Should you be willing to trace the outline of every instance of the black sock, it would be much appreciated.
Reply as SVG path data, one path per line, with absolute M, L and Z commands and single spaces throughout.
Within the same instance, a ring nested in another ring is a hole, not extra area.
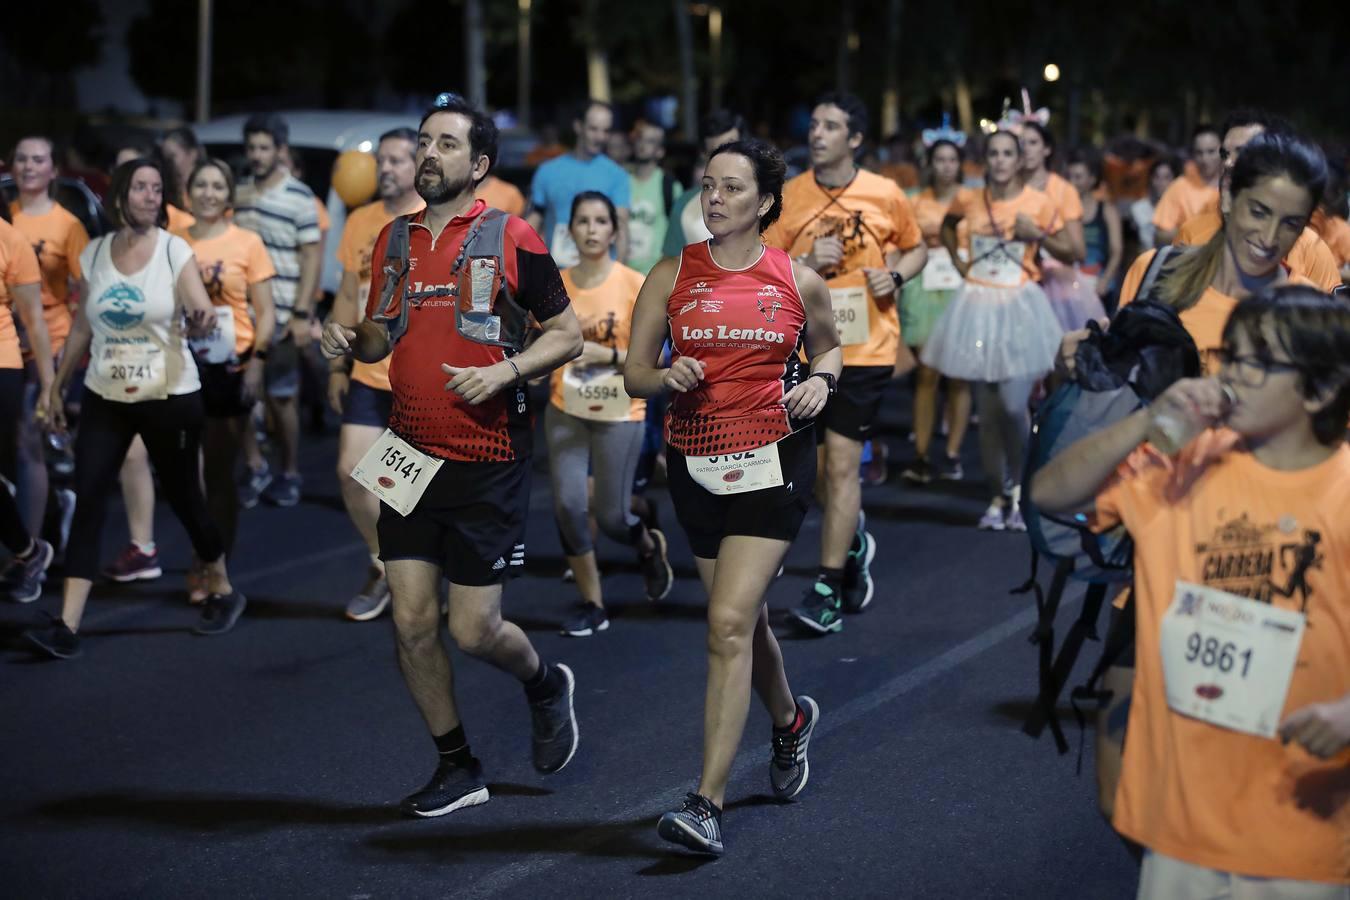
M 459 767 L 467 767 L 473 759 L 462 724 L 445 734 L 438 736 L 432 736 L 442 760 L 446 760 Z
M 803 724 L 805 718 L 804 713 L 800 705 L 796 705 L 795 710 L 794 719 L 792 723 L 785 727 L 773 726 L 774 731 L 780 733 L 787 733 L 795 731 Z
M 818 582 L 823 583 L 828 587 L 837 595 L 842 592 L 842 588 L 844 571 L 843 568 L 833 568 L 823 566 L 819 567 Z
M 534 675 L 524 683 L 524 689 L 528 699 L 532 702 L 545 699 L 556 693 L 562 677 L 541 658 L 538 669 Z

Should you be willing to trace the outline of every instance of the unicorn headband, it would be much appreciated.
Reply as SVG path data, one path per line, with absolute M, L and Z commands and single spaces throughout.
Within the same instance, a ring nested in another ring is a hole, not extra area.
M 930 149 L 940 141 L 948 141 L 959 148 L 965 146 L 967 138 L 965 132 L 951 128 L 950 114 L 943 112 L 941 128 L 922 130 L 922 141 L 926 149 Z
M 1021 94 L 1023 107 L 1021 111 L 1011 109 L 1011 101 L 1005 97 L 1003 113 L 997 123 L 997 129 L 1009 131 L 1019 135 L 1023 124 L 1027 122 L 1036 122 L 1043 126 L 1048 126 L 1050 115 L 1048 108 L 1042 107 L 1033 111 L 1028 90 L 1022 87 Z

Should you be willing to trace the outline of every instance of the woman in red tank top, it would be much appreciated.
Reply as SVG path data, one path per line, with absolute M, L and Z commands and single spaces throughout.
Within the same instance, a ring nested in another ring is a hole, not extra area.
M 629 351 L 624 371 L 626 392 L 637 398 L 673 391 L 666 427 L 671 496 L 709 598 L 709 668 L 702 777 L 697 791 L 661 819 L 657 830 L 666 839 L 703 853 L 722 854 L 721 809 L 730 768 L 740 742 L 753 686 L 773 718 L 771 785 L 779 799 L 793 798 L 808 782 L 807 747 L 819 714 L 816 702 L 806 695 L 793 699 L 763 598 L 804 518 L 815 480 L 815 445 L 810 426 L 832 393 L 843 362 L 827 289 L 815 272 L 762 243 L 759 235 L 781 212 L 785 165 L 776 148 L 750 139 L 726 144 L 713 151 L 702 180 L 702 210 L 712 239 L 686 247 L 679 259 L 664 259 L 651 271 L 636 301 Z M 670 368 L 658 368 L 662 344 L 668 334 L 674 348 Z M 802 379 L 800 347 L 810 359 L 810 372 Z

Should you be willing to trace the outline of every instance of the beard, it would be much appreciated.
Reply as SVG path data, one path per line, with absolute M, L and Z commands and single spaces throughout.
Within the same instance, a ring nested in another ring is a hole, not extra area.
M 415 185 L 418 195 L 429 205 L 436 205 L 445 203 L 461 195 L 471 187 L 471 177 L 467 175 L 453 181 L 447 180 L 440 170 L 424 169 L 419 172 Z M 435 181 L 428 181 L 424 176 L 435 175 Z

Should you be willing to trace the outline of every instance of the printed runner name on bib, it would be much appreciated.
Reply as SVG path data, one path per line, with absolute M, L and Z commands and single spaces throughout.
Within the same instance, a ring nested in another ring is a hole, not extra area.
M 949 253 L 945 247 L 937 247 L 928 249 L 927 261 L 921 275 L 922 279 L 921 284 L 922 288 L 927 291 L 955 290 L 963 284 L 962 277 L 954 265 Z
M 1300 613 L 1190 583 L 1178 582 L 1173 601 L 1161 623 L 1160 646 L 1168 704 L 1173 711 L 1228 729 L 1269 738 L 1276 735 L 1303 635 L 1305 617 Z
M 830 288 L 830 295 L 836 328 L 843 346 L 867 344 L 870 335 L 869 308 L 867 289 L 861 286 L 844 288 Z
M 349 476 L 356 481 L 401 515 L 406 516 L 416 507 L 426 489 L 443 463 L 441 459 L 425 454 L 386 429 L 380 437 L 352 470 Z
M 1022 264 L 1025 254 L 1026 243 L 1017 241 L 1000 241 L 996 236 L 971 234 L 972 263 L 967 277 L 992 285 L 1003 287 L 1018 287 L 1024 278 Z
M 783 482 L 778 446 L 774 443 L 750 451 L 707 457 L 685 456 L 687 470 L 694 481 L 710 493 L 718 495 L 727 495 L 745 493 L 780 486 Z
M 168 396 L 166 358 L 162 348 L 147 339 L 123 343 L 117 342 L 104 342 L 93 361 L 99 378 L 119 394 L 122 402 L 137 402 L 164 399 Z
M 624 389 L 623 375 L 607 367 L 583 367 L 568 363 L 562 373 L 564 410 L 568 414 L 585 419 L 599 421 L 627 421 L 631 411 L 631 399 Z
M 202 361 L 208 364 L 217 364 L 230 362 L 234 358 L 236 339 L 236 325 L 232 308 L 228 306 L 215 306 L 216 323 L 211 333 L 205 337 L 191 339 L 190 344 L 193 350 Z
M 559 221 L 555 226 L 550 244 L 550 254 L 559 269 L 569 268 L 578 264 L 579 260 L 579 252 L 567 224 Z

